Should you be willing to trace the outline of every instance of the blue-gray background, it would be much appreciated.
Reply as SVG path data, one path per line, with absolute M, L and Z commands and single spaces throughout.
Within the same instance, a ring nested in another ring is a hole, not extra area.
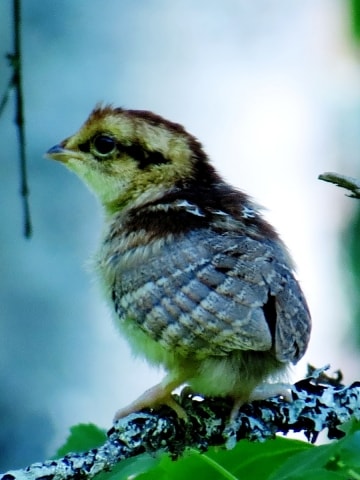
M 349 17 L 344 0 L 223 0 L 172 1 L 58 0 L 51 2 L 24 0 L 22 37 L 27 146 L 34 236 L 29 242 L 22 237 L 22 215 L 19 196 L 18 148 L 12 96 L 0 122 L 0 471 L 47 458 L 65 438 L 70 425 L 80 422 L 94 422 L 109 428 L 114 411 L 162 377 L 139 360 L 132 359 L 125 343 L 118 336 L 98 291 L 86 269 L 86 260 L 95 248 L 101 232 L 101 212 L 96 201 L 79 180 L 60 165 L 42 158 L 44 151 L 79 128 L 96 102 L 103 101 L 130 108 L 149 109 L 183 124 L 201 140 L 220 172 L 235 185 L 244 189 L 269 209 L 267 216 L 276 225 L 297 261 L 299 276 L 313 312 L 314 332 L 306 359 L 295 369 L 293 379 L 304 374 L 306 361 L 320 365 L 328 363 L 343 370 L 347 381 L 356 379 L 358 358 L 349 341 L 349 313 L 339 267 L 337 236 L 351 214 L 352 203 L 337 189 L 316 180 L 319 173 L 333 169 L 355 176 L 360 174 L 355 162 L 360 143 L 356 131 L 360 108 L 359 67 L 349 33 Z M 0 94 L 11 76 L 4 55 L 12 50 L 12 2 L 0 1 Z

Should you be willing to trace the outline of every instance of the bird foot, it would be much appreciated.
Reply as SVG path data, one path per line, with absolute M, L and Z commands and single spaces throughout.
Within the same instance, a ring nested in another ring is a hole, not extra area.
M 158 408 L 162 405 L 166 405 L 175 411 L 178 417 L 186 421 L 187 419 L 187 415 L 184 409 L 176 402 L 171 393 L 178 385 L 177 381 L 168 383 L 164 381 L 146 391 L 134 401 L 125 407 L 118 410 L 115 414 L 114 421 L 121 419 L 132 413 L 137 412 L 145 408 Z
M 230 422 L 234 421 L 236 418 L 242 405 L 254 401 L 265 400 L 275 396 L 279 396 L 283 397 L 286 402 L 292 402 L 291 387 L 293 387 L 289 384 L 281 383 L 263 383 L 254 389 L 248 398 L 246 400 L 242 397 L 235 397 L 233 407 L 230 414 Z

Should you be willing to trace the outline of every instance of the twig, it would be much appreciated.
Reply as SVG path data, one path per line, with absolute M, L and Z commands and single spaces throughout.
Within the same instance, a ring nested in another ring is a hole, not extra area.
M 22 198 L 24 217 L 24 234 L 26 238 L 30 238 L 32 230 L 30 215 L 29 203 L 28 199 L 29 195 L 29 190 L 27 180 L 26 148 L 25 135 L 24 112 L 23 92 L 22 85 L 21 52 L 21 0 L 14 0 L 13 6 L 14 12 L 14 56 L 13 60 L 14 76 L 14 85 L 16 97 L 16 107 L 15 122 L 18 130 L 20 154 L 20 193 Z
M 321 383 L 325 379 L 322 369 L 313 371 L 311 376 L 293 385 L 293 402 L 286 402 L 276 398 L 265 401 L 253 402 L 242 407 L 236 420 L 229 424 L 229 416 L 232 404 L 224 399 L 201 399 L 184 389 L 178 399 L 188 415 L 187 423 L 176 417 L 173 411 L 165 407 L 158 411 L 150 413 L 143 412 L 131 415 L 115 423 L 108 433 L 108 439 L 103 446 L 84 453 L 69 454 L 58 460 L 50 460 L 43 463 L 36 463 L 23 469 L 0 474 L 0 480 L 68 480 L 76 478 L 93 478 L 98 472 L 112 470 L 120 461 L 144 453 L 168 452 L 174 458 L 180 456 L 186 448 L 192 448 L 204 453 L 210 446 L 223 445 L 231 449 L 239 439 L 248 439 L 252 441 L 260 441 L 275 437 L 276 432 L 303 431 L 308 439 L 314 443 L 320 431 L 328 428 L 328 438 L 340 438 L 345 434 L 336 427 L 354 417 L 360 420 L 360 381 L 348 387 Z
M 13 0 L 13 21 L 14 43 L 14 53 L 6 55 L 13 71 L 10 79 L 6 87 L 5 91 L 0 100 L 0 115 L 1 115 L 8 101 L 10 92 L 13 88 L 15 92 L 15 122 L 17 129 L 19 140 L 20 174 L 20 191 L 22 202 L 24 218 L 24 234 L 26 238 L 30 238 L 32 231 L 29 203 L 29 190 L 27 178 L 26 144 L 25 137 L 24 105 L 22 81 L 21 57 L 21 0 Z
M 352 193 L 347 194 L 347 196 L 360 199 L 360 180 L 333 172 L 326 172 L 317 177 L 321 180 L 329 182 L 346 189 Z
M 0 117 L 8 101 L 10 93 L 14 86 L 14 74 L 13 74 L 10 79 L 2 96 L 0 100 Z M 10 55 L 8 55 L 9 61 L 12 62 L 12 56 Z

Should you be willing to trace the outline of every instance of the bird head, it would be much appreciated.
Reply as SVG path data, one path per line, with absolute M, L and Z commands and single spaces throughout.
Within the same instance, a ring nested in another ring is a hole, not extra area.
M 62 162 L 82 179 L 99 198 L 104 207 L 109 213 L 131 206 L 140 206 L 145 203 L 156 200 L 177 185 L 184 184 L 199 175 L 199 164 L 206 170 L 212 171 L 200 143 L 180 125 L 166 120 L 152 112 L 97 106 L 79 131 L 48 150 L 47 157 Z

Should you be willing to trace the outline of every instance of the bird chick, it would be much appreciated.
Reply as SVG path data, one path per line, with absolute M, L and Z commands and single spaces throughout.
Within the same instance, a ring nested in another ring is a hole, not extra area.
M 150 112 L 97 106 L 78 132 L 50 149 L 47 156 L 63 163 L 80 177 L 98 197 L 105 211 L 105 229 L 100 247 L 95 257 L 95 267 L 114 314 L 117 325 L 135 353 L 145 357 L 151 364 L 163 366 L 167 373 L 162 382 L 147 391 L 131 404 L 117 412 L 116 419 L 143 408 L 169 404 L 180 416 L 184 413 L 172 398 L 171 391 L 185 383 L 198 393 L 213 396 L 230 396 L 234 402 L 234 415 L 242 402 L 285 393 L 282 384 L 266 382 L 281 378 L 290 363 L 295 364 L 304 354 L 309 341 L 311 322 L 307 304 L 294 274 L 293 262 L 274 228 L 265 221 L 258 206 L 245 194 L 226 183 L 212 166 L 200 143 L 181 126 Z

